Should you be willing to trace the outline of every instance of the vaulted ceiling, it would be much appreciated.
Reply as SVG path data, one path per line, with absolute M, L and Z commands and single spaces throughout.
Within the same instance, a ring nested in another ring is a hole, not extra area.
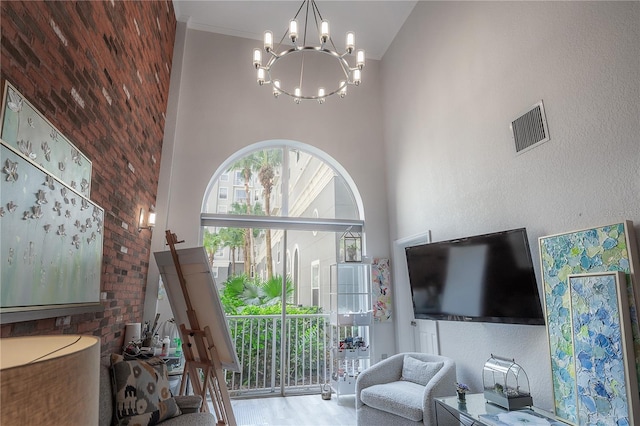
M 275 42 L 279 41 L 285 33 L 289 22 L 296 14 L 301 5 L 302 0 L 280 1 L 249 1 L 173 0 L 176 16 L 179 21 L 186 22 L 188 27 L 193 29 L 260 40 L 262 40 L 264 31 L 269 30 L 273 32 Z M 354 31 L 356 35 L 356 48 L 365 49 L 367 58 L 380 60 L 384 54 L 415 5 L 418 1 L 373 1 L 361 0 L 359 1 L 315 1 L 322 17 L 330 22 L 331 36 L 338 50 L 343 50 L 346 31 Z M 304 12 L 300 12 L 298 20 L 302 27 Z M 315 31 L 315 25 L 310 22 L 311 27 Z

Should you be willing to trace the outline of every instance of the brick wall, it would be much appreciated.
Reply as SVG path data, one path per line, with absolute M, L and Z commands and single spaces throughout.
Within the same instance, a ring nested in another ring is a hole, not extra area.
M 141 322 L 150 252 L 150 231 L 137 232 L 139 210 L 155 205 L 176 23 L 171 1 L 5 1 L 1 1 L 1 80 L 10 82 L 93 162 L 91 199 L 105 209 L 103 267 L 100 291 L 106 293 L 103 312 L 71 316 L 70 326 L 55 327 L 55 318 L 2 325 L 1 337 L 41 334 L 84 333 L 102 337 L 102 353 L 118 351 L 123 343 L 125 322 Z

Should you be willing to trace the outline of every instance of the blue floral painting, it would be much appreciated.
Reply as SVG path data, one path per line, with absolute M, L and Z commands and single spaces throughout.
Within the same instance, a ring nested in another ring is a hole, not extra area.
M 576 387 L 576 377 L 571 327 L 568 275 L 600 272 L 621 271 L 627 274 L 626 278 L 634 349 L 636 360 L 636 373 L 640 378 L 640 334 L 638 326 L 638 318 L 630 275 L 629 232 L 634 232 L 630 220 L 622 223 L 574 232 L 544 237 L 539 239 L 545 307 L 550 351 L 555 411 L 557 416 L 571 423 L 577 424 Z
M 624 280 L 624 274 L 620 272 L 598 274 L 570 275 L 568 279 L 571 305 L 571 326 L 573 339 L 577 392 L 577 419 L 579 425 L 629 425 L 634 399 L 629 397 L 635 394 L 637 399 L 637 383 L 629 381 L 628 372 L 635 373 L 633 353 L 630 347 L 632 340 L 626 288 L 620 284 L 620 280 Z

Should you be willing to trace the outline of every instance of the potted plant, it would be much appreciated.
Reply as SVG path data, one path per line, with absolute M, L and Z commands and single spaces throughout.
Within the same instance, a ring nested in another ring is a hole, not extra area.
M 347 261 L 348 261 L 352 262 L 357 261 L 357 252 L 358 248 L 356 244 L 357 243 L 350 244 L 352 245 L 347 246 Z
M 460 382 L 456 382 L 456 390 L 459 402 L 466 402 L 466 393 L 470 390 L 468 386 L 468 385 L 465 384 Z

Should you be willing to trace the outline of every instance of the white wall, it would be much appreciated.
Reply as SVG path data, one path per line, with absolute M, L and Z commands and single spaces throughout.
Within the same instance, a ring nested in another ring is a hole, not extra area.
M 538 236 L 618 222 L 625 219 L 633 220 L 638 234 L 640 221 L 640 2 L 419 2 L 382 60 L 384 134 L 391 240 L 397 239 L 431 230 L 434 241 L 520 227 L 528 229 L 534 262 L 539 270 Z M 529 375 L 535 404 L 551 410 L 553 404 L 547 339 L 545 327 L 439 322 L 441 353 L 456 359 L 459 379 L 470 384 L 473 391 L 481 391 L 482 366 L 491 353 L 515 358 Z M 544 102 L 552 141 L 516 157 L 508 124 L 541 98 Z M 396 284 L 397 335 L 411 336 L 408 324 L 412 316 L 407 282 Z M 414 342 L 400 338 L 400 352 Z
M 162 314 L 158 321 L 164 321 L 173 317 L 168 301 L 165 297 L 162 301 L 158 301 L 159 283 L 159 271 L 152 253 L 167 250 L 166 244 L 165 229 L 171 229 L 167 227 L 168 219 L 167 215 L 170 202 L 170 188 L 172 177 L 173 156 L 175 148 L 177 113 L 180 91 L 180 84 L 182 76 L 182 65 L 184 54 L 184 47 L 186 40 L 186 23 L 177 22 L 176 35 L 174 45 L 173 61 L 172 65 L 164 136 L 161 157 L 161 163 L 158 187 L 158 192 L 156 198 L 156 226 L 153 231 L 151 248 L 152 252 L 149 262 L 143 319 L 153 325 L 157 313 Z
M 175 130 L 165 140 L 158 198 L 164 200 L 152 241 L 152 251 L 164 250 L 164 229 L 169 229 L 185 242 L 177 248 L 201 245 L 199 217 L 206 188 L 217 168 L 229 157 L 239 150 L 258 142 L 269 140 L 291 140 L 310 145 L 327 153 L 348 171 L 362 197 L 365 215 L 367 243 L 366 251 L 369 256 L 389 257 L 388 223 L 382 135 L 379 70 L 379 61 L 368 60 L 363 75 L 363 82 L 358 88 L 350 86 L 347 98 L 331 97 L 323 105 L 310 101 L 296 105 L 291 98 L 284 96 L 274 99 L 269 88 L 258 86 L 252 62 L 252 49 L 262 45 L 257 41 L 188 29 L 179 24 L 176 49 L 181 49 L 181 55 L 173 55 L 180 60 L 173 64 L 172 74 L 179 73 L 178 81 L 172 80 L 168 112 L 176 111 L 166 122 L 175 124 Z M 394 353 L 392 324 L 384 324 L 376 329 L 376 349 L 381 353 Z M 149 288 L 157 281 L 157 268 L 152 260 L 150 267 Z

